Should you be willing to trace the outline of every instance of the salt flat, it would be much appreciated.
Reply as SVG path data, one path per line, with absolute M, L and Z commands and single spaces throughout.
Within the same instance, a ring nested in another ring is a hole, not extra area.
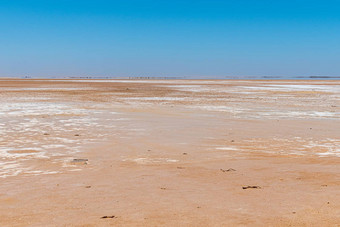
M 337 226 L 340 220 L 340 81 L 296 81 L 188 80 L 68 80 L 0 79 L 0 226 L 184 226 L 264 226 Z M 247 186 L 259 186 L 255 188 L 242 189 Z M 104 216 L 116 216 L 113 218 L 100 218 Z

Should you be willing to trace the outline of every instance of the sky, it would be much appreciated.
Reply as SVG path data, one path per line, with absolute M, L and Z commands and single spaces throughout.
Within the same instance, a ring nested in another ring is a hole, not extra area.
M 340 76 L 340 1 L 326 0 L 321 1 L 305 0 L 192 0 L 110 0 L 72 0 L 0 0 L 0 76 L 62 77 L 75 76 L 121 77 L 140 76 L 215 78 L 257 76 L 279 76 L 283 77 L 306 76 Z

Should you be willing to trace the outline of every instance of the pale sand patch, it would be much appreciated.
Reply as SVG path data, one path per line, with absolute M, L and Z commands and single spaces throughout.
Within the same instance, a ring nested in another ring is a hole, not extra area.
M 8 153 L 19 154 L 24 154 L 37 153 L 42 151 L 39 150 L 10 150 L 12 151 L 8 151 Z

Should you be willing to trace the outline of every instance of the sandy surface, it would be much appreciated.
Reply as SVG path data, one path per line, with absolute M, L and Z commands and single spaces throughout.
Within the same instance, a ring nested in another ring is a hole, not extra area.
M 340 226 L 340 81 L 259 81 L 149 80 L 145 81 L 121 80 L 20 80 L 0 79 L 0 226 L 329 226 Z M 254 188 L 242 188 L 248 186 L 258 186 Z

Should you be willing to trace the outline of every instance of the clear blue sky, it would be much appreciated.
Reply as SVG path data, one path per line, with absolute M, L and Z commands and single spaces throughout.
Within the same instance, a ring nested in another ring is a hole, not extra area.
M 214 77 L 255 75 L 284 76 L 304 76 L 317 75 L 340 76 L 340 1 L 326 0 L 321 1 L 305 0 L 214 0 L 123 0 L 119 1 L 91 0 L 72 1 L 60 0 L 0 0 L 0 76 L 85 76 L 197 76 Z

